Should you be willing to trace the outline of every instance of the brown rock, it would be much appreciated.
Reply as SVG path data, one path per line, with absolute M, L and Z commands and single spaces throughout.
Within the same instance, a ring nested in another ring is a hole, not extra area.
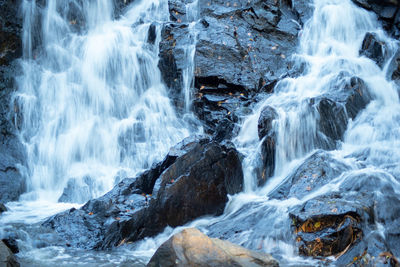
M 159 266 L 241 266 L 279 266 L 278 262 L 269 255 L 264 253 L 249 250 L 242 247 L 223 240 L 208 237 L 195 228 L 189 228 L 173 236 L 160 247 L 149 262 L 148 266 L 152 267 Z

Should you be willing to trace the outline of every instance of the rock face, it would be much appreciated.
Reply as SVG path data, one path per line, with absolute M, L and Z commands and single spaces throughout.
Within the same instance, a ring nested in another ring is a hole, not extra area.
M 293 8 L 289 1 L 253 1 L 241 0 L 231 4 L 224 1 L 199 1 L 199 15 L 202 21 L 195 26 L 196 36 L 190 33 L 185 6 L 189 1 L 177 0 L 169 1 L 171 18 L 173 22 L 165 25 L 162 32 L 162 40 L 160 44 L 160 61 L 159 66 L 164 80 L 170 89 L 170 94 L 178 107 L 182 107 L 182 87 L 184 79 L 184 71 L 188 67 L 187 54 L 187 44 L 193 44 L 196 39 L 194 59 L 194 73 L 195 73 L 193 110 L 205 124 L 205 128 L 208 133 L 221 135 L 221 128 L 230 130 L 222 130 L 225 137 L 230 138 L 230 133 L 235 129 L 234 125 L 238 118 L 248 113 L 247 107 L 254 101 L 254 95 L 259 92 L 271 92 L 278 79 L 289 75 L 292 64 L 288 57 L 296 50 L 298 32 L 310 9 L 308 5 L 310 1 L 297 1 Z
M 21 30 L 22 32 L 22 19 L 19 13 L 19 1 L 0 1 L 0 97 L 0 202 L 5 202 L 19 199 L 19 195 L 25 191 L 25 182 L 23 177 L 20 172 L 20 168 L 24 165 L 24 149 L 15 134 L 15 128 L 12 121 L 15 112 L 19 112 L 11 105 L 11 95 L 16 90 L 14 78 L 20 73 L 20 68 L 16 59 L 22 55 Z
M 159 248 L 151 259 L 147 266 L 152 267 L 189 266 L 255 266 L 279 266 L 278 262 L 269 255 L 254 251 L 248 250 L 242 247 L 223 240 L 208 237 L 195 228 L 189 228 L 173 236 L 163 244 Z
M 1 241 L 0 242 L 0 266 L 9 267 L 18 267 L 20 266 L 16 259 L 14 255 L 8 247 Z
M 73 209 L 50 218 L 44 225 L 53 228 L 69 245 L 87 248 L 107 248 L 138 240 L 149 236 L 153 236 L 161 232 L 167 226 L 175 227 L 186 223 L 200 216 L 207 215 L 218 215 L 222 213 L 228 199 L 227 194 L 234 194 L 242 191 L 243 177 L 241 165 L 237 151 L 231 147 L 221 145 L 206 138 L 184 140 L 178 147 L 172 149 L 163 162 L 156 165 L 136 178 L 128 178 L 119 183 L 114 189 L 102 197 L 88 202 L 79 210 Z

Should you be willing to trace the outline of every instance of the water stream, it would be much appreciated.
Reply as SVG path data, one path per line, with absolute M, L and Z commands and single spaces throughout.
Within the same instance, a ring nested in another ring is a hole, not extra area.
M 8 231 L 17 224 L 29 225 L 72 206 L 77 207 L 81 204 L 110 190 L 121 177 L 135 175 L 163 157 L 170 147 L 195 131 L 184 119 L 179 118 L 169 100 L 157 66 L 161 24 L 169 19 L 167 0 L 151 0 L 135 1 L 120 19 L 113 19 L 113 1 L 79 1 L 47 0 L 42 22 L 43 50 L 34 50 L 33 25 L 36 1 L 24 0 L 21 6 L 25 14 L 23 76 L 19 78 L 19 89 L 14 98 L 24 118 L 16 120 L 28 153 L 28 192 L 17 202 L 8 204 L 11 211 L 1 217 L 0 222 L 6 225 L 0 231 Z M 349 0 L 314 0 L 314 14 L 301 31 L 298 53 L 293 55 L 294 59 L 306 63 L 307 68 L 300 77 L 283 79 L 275 86 L 275 92 L 255 107 L 253 114 L 243 119 L 240 132 L 233 142 L 244 156 L 243 165 L 245 180 L 245 192 L 231 197 L 223 216 L 196 220 L 183 227 L 196 226 L 210 235 L 223 228 L 229 240 L 249 248 L 270 252 L 285 265 L 318 264 L 315 260 L 300 257 L 292 233 L 288 211 L 292 207 L 319 195 L 339 190 L 339 185 L 357 173 L 379 173 L 383 183 L 389 183 L 400 194 L 400 184 L 395 178 L 400 176 L 400 103 L 396 85 L 386 79 L 386 68 L 381 69 L 371 60 L 358 55 L 365 33 L 374 32 L 387 43 L 393 55 L 398 43 L 385 35 L 374 15 L 356 6 Z M 299 199 L 276 200 L 266 197 L 298 166 L 320 146 L 317 124 L 318 116 L 307 103 L 310 98 L 336 93 L 346 82 L 332 82 L 342 73 L 359 77 L 365 81 L 374 100 L 349 124 L 343 141 L 330 155 L 352 168 L 319 189 Z M 111 266 L 146 262 L 154 252 L 170 235 L 179 231 L 181 227 L 174 229 L 168 228 L 160 235 L 109 253 L 68 250 L 59 247 L 41 248 L 26 232 L 27 240 L 19 256 L 26 266 L 68 266 L 77 261 L 83 266 Z M 279 115 L 272 125 L 277 134 L 275 173 L 262 188 L 257 188 L 256 169 L 259 163 L 261 144 L 258 137 L 257 124 L 261 112 L 265 106 L 273 107 Z M 198 17 L 198 0 L 187 6 L 187 16 L 194 40 L 184 53 L 191 63 L 184 72 L 184 87 L 186 110 L 190 110 L 190 90 L 193 85 L 194 59 L 196 34 L 194 26 Z M 70 20 L 69 13 L 74 5 L 80 8 L 82 20 Z M 353 155 L 365 152 L 361 165 Z M 83 32 L 74 29 L 75 23 L 84 23 Z M 155 34 L 154 45 L 148 39 Z

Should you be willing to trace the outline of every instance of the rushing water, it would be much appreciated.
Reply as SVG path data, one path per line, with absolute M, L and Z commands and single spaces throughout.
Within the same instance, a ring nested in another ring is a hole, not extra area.
M 135 175 L 163 158 L 172 146 L 197 129 L 178 116 L 170 102 L 158 68 L 158 51 L 162 23 L 169 20 L 168 2 L 161 0 L 134 1 L 121 18 L 114 19 L 114 0 L 69 1 L 53 0 L 37 2 L 33 0 L 22 0 L 22 10 L 24 14 L 23 51 L 23 76 L 18 79 L 19 88 L 13 100 L 21 115 L 14 120 L 20 131 L 20 137 L 27 150 L 28 169 L 27 180 L 28 193 L 24 194 L 19 202 L 7 204 L 12 211 L 2 218 L 3 223 L 35 223 L 46 217 L 101 195 L 110 190 L 122 178 Z M 187 74 L 188 84 L 193 79 Z
M 19 92 L 14 96 L 24 119 L 20 123 L 21 137 L 27 148 L 30 173 L 28 177 L 28 193 L 23 199 L 44 199 L 56 202 L 65 187 L 84 187 L 86 191 L 66 196 L 67 202 L 83 203 L 90 198 L 96 197 L 110 189 L 120 176 L 133 175 L 139 171 L 150 167 L 152 163 L 162 158 L 171 146 L 190 133 L 184 121 L 178 119 L 167 95 L 166 89 L 162 83 L 157 65 L 158 61 L 158 44 L 160 36 L 160 22 L 168 20 L 168 7 L 165 1 L 143 1 L 136 4 L 120 20 L 113 20 L 113 1 L 84 1 L 81 10 L 82 21 L 68 20 L 69 12 L 79 12 L 71 7 L 79 4 L 79 0 L 67 4 L 63 1 L 49 0 L 45 8 L 41 23 L 43 28 L 42 37 L 43 46 L 41 50 L 32 51 L 32 35 L 37 33 L 26 27 L 24 32 L 25 58 L 23 63 L 24 75 L 19 82 Z M 32 10 L 35 1 L 24 1 L 23 6 L 24 10 Z M 83 24 L 83 33 L 78 32 L 72 28 L 77 23 Z M 28 15 L 26 25 L 35 24 Z M 156 40 L 148 41 L 149 37 Z
M 42 22 L 43 50 L 34 50 L 33 25 L 36 10 L 35 1 L 24 0 L 22 5 L 25 14 L 23 76 L 19 80 L 19 90 L 15 97 L 24 120 L 16 120 L 28 152 L 28 193 L 22 196 L 20 202 L 8 203 L 11 211 L 1 218 L 3 223 L 35 223 L 48 216 L 77 204 L 57 203 L 65 188 L 73 189 L 66 202 L 82 203 L 111 189 L 120 176 L 133 175 L 161 158 L 169 148 L 191 132 L 186 122 L 178 118 L 169 100 L 158 69 L 158 44 L 160 37 L 160 22 L 168 20 L 167 1 L 153 0 L 135 2 L 122 18 L 114 19 L 112 1 L 84 1 L 83 7 L 78 1 L 69 1 L 79 7 L 85 24 L 83 32 L 74 31 L 74 24 L 83 22 L 68 19 L 68 7 L 63 0 L 48 0 Z M 400 184 L 392 177 L 400 175 L 400 104 L 396 85 L 386 79 L 386 68 L 381 69 L 372 61 L 358 55 L 365 32 L 376 32 L 389 46 L 392 54 L 398 44 L 386 36 L 380 28 L 375 15 L 357 7 L 349 0 L 314 0 L 314 16 L 305 24 L 301 34 L 299 48 L 293 59 L 307 64 L 306 72 L 297 78 L 288 78 L 278 82 L 274 93 L 256 106 L 253 114 L 243 120 L 240 134 L 233 140 L 244 157 L 245 191 L 232 197 L 221 217 L 199 219 L 185 226 L 195 226 L 212 235 L 217 229 L 232 230 L 229 240 L 247 247 L 271 253 L 285 264 L 317 264 L 312 260 L 299 257 L 291 230 L 288 209 L 319 195 L 338 190 L 339 185 L 355 173 L 374 172 L 382 174 L 382 183 L 392 183 L 396 193 L 400 193 Z M 344 72 L 365 80 L 374 100 L 349 125 L 339 149 L 330 152 L 336 159 L 349 165 L 352 169 L 319 189 L 299 199 L 277 200 L 269 199 L 265 196 L 279 185 L 309 155 L 319 147 L 318 116 L 307 103 L 307 99 L 335 92 L 342 84 L 333 86 L 332 80 Z M 27 266 L 51 266 L 56 263 L 61 266 L 79 262 L 83 265 L 109 266 L 134 263 L 135 259 L 148 260 L 157 247 L 172 234 L 180 230 L 167 228 L 164 233 L 154 238 L 146 239 L 112 254 L 76 251 L 55 247 L 41 249 L 36 241 L 27 239 L 20 256 Z M 257 132 L 257 121 L 264 106 L 274 107 L 279 115 L 273 126 L 277 134 L 275 173 L 262 188 L 257 188 L 255 170 L 259 163 L 260 143 Z M 198 2 L 194 1 L 186 7 L 193 41 L 184 52 L 189 63 L 184 73 L 184 86 L 186 109 L 190 108 L 190 89 L 193 83 L 193 63 L 196 35 L 194 24 L 198 18 Z M 156 38 L 154 45 L 148 41 L 150 28 L 154 21 Z M 368 150 L 362 164 L 358 164 L 352 155 Z

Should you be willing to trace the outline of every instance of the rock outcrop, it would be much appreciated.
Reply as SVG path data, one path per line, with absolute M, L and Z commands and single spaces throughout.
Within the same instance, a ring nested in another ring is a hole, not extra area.
M 223 240 L 208 237 L 195 228 L 188 228 L 170 238 L 170 239 L 160 246 L 148 264 L 147 267 L 161 267 L 184 266 L 241 266 L 245 267 L 250 266 L 256 267 L 257 266 L 272 266 L 276 267 L 279 266 L 278 262 L 269 255 L 264 253 L 249 250 L 242 247 Z
M 16 84 L 14 79 L 21 72 L 19 64 L 17 60 L 22 54 L 22 43 L 21 39 L 22 33 L 22 18 L 19 12 L 19 1 L 10 1 L 2 0 L 0 3 L 0 202 L 6 202 L 18 199 L 19 195 L 25 191 L 25 181 L 19 169 L 25 164 L 25 157 L 24 148 L 17 137 L 14 124 L 12 123 L 14 114 L 18 112 L 17 108 L 11 103 L 11 96 L 16 89 Z
M 184 106 L 182 99 L 182 90 L 184 79 L 184 72 L 188 67 L 188 44 L 195 44 L 194 65 L 194 80 L 193 110 L 204 123 L 206 132 L 217 135 L 221 138 L 231 138 L 238 118 L 250 113 L 248 106 L 253 103 L 255 94 L 261 92 L 271 92 L 277 81 L 283 77 L 291 75 L 292 64 L 290 57 L 297 47 L 297 35 L 303 22 L 310 12 L 309 1 L 297 1 L 293 7 L 289 1 L 252 1 L 242 0 L 229 3 L 225 1 L 199 1 L 199 14 L 201 21 L 194 26 L 196 34 L 190 32 L 185 6 L 189 1 L 175 0 L 170 2 L 171 23 L 164 25 L 160 47 L 160 61 L 159 66 L 164 80 L 170 89 L 170 94 L 178 108 Z
M 167 226 L 177 227 L 203 215 L 221 215 L 228 200 L 228 194 L 234 194 L 242 191 L 243 177 L 241 163 L 238 156 L 238 152 L 232 147 L 219 144 L 206 138 L 194 139 L 188 138 L 170 152 L 163 162 L 155 165 L 149 170 L 136 178 L 128 178 L 119 183 L 114 189 L 102 197 L 89 201 L 80 210 L 73 209 L 50 218 L 44 225 L 54 229 L 60 237 L 73 246 L 88 248 L 109 248 L 158 234 Z

